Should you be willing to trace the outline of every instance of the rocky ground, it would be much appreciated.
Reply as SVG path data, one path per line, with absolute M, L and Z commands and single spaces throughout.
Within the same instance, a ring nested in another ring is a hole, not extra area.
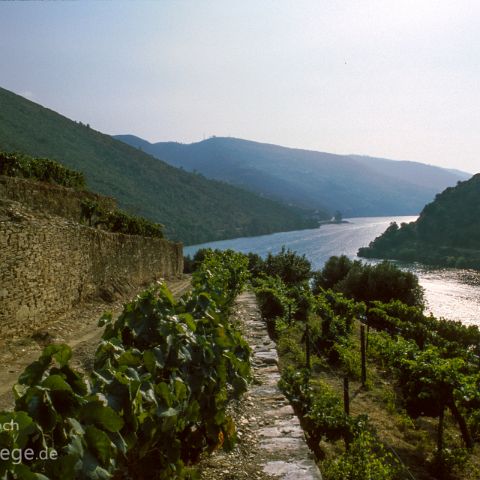
M 232 452 L 218 451 L 200 461 L 199 469 L 203 480 L 263 480 L 270 479 L 293 480 L 321 480 L 321 475 L 305 442 L 304 435 L 297 418 L 287 400 L 276 385 L 280 377 L 278 369 L 278 359 L 275 345 L 268 336 L 265 323 L 261 317 L 253 292 L 245 292 L 237 299 L 232 320 L 236 322 L 253 350 L 253 381 L 248 391 L 242 398 L 231 405 L 231 413 L 236 423 L 239 440 Z

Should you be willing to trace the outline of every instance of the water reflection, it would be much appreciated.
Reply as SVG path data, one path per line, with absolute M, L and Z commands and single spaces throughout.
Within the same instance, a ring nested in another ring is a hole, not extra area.
M 425 294 L 429 310 L 436 316 L 459 320 L 467 324 L 475 324 L 480 326 L 480 272 L 469 270 L 445 269 L 434 269 L 419 265 L 409 266 L 409 269 L 418 275 L 420 280 L 421 285 L 425 288 Z
M 325 225 L 317 229 L 278 233 L 256 237 L 240 238 L 186 247 L 185 254 L 193 254 L 198 248 L 205 247 L 224 249 L 229 248 L 246 253 L 253 252 L 265 257 L 269 252 L 276 253 L 284 246 L 307 256 L 315 270 L 321 268 L 330 256 L 344 254 L 351 258 L 357 258 L 356 253 L 361 246 L 365 246 L 384 231 L 393 220 L 398 223 L 415 221 L 416 217 L 366 217 L 360 218 L 348 219 L 349 223 L 338 225 Z M 480 272 L 468 270 L 433 268 L 417 264 L 398 263 L 401 267 L 412 271 L 419 276 L 420 283 L 424 288 L 428 308 L 435 316 L 458 320 L 468 324 L 476 324 L 480 326 Z

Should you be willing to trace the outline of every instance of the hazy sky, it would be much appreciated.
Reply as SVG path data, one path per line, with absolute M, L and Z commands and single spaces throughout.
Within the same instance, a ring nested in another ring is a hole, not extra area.
M 476 172 L 480 171 L 480 4 L 477 0 L 397 0 L 227 1 L 171 1 L 147 2 L 0 2 L 0 85 L 107 134 L 132 133 L 151 141 L 175 140 L 189 143 L 212 135 L 230 136 L 337 153 L 354 153 L 414 160 Z

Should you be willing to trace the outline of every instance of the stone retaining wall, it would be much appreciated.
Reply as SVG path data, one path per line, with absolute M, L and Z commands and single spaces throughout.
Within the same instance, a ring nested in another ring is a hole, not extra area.
M 115 199 L 103 196 L 87 191 L 79 191 L 59 185 L 19 178 L 0 175 L 0 198 L 17 201 L 30 208 L 36 211 L 56 215 L 79 222 L 81 218 L 81 206 L 82 200 L 86 200 L 95 201 L 101 205 L 107 210 L 112 210 L 116 208 L 116 203 Z
M 170 242 L 164 239 L 125 235 L 97 230 L 60 217 L 34 211 L 17 202 L 0 198 L 0 338 L 24 335 L 46 326 L 59 314 L 67 311 L 84 301 L 100 297 L 106 300 L 113 300 L 117 293 L 124 294 L 135 287 L 152 282 L 159 278 L 180 276 L 183 271 L 183 250 L 181 244 Z

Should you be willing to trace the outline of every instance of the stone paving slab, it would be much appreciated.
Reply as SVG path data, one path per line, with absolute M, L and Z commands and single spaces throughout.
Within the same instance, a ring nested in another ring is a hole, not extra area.
M 234 321 L 240 321 L 240 327 L 252 350 L 253 381 L 244 397 L 233 405 L 232 414 L 236 423 L 239 442 L 233 451 L 228 453 L 220 451 L 200 463 L 201 479 L 248 480 L 264 480 L 268 479 L 291 480 L 321 480 L 321 474 L 307 445 L 298 419 L 288 401 L 277 386 L 280 375 L 278 369 L 278 357 L 274 343 L 269 339 L 265 323 L 262 319 L 255 296 L 252 292 L 246 291 L 238 297 L 234 311 Z

